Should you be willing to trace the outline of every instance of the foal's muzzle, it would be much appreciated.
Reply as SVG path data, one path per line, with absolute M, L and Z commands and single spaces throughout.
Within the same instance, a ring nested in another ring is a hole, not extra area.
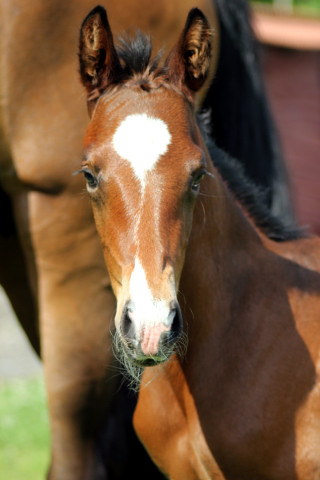
M 178 302 L 172 301 L 164 319 L 147 318 L 143 323 L 135 310 L 134 306 L 129 300 L 122 311 L 120 330 L 126 352 L 129 357 L 133 362 L 142 366 L 151 366 L 162 362 L 168 359 L 173 351 L 174 346 L 180 337 L 182 332 L 182 317 L 180 308 Z

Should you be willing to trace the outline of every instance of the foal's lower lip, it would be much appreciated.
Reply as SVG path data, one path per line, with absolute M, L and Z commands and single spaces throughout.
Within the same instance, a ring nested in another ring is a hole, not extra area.
M 169 359 L 172 353 L 172 351 L 168 351 L 167 354 L 161 356 L 159 355 L 147 357 L 138 357 L 132 357 L 132 361 L 138 365 L 142 367 L 153 366 L 155 366 L 165 362 Z
M 168 359 L 166 358 L 161 359 L 159 358 L 150 358 L 140 359 L 136 359 L 132 357 L 132 359 L 133 363 L 140 367 L 150 367 L 158 365 L 161 363 L 162 363 Z
M 135 360 L 135 361 L 139 366 L 144 367 L 154 366 L 162 362 L 155 361 L 157 360 L 146 358 L 148 359 L 142 360 Z
M 130 344 L 126 343 L 125 348 L 128 359 L 134 364 L 140 367 L 156 366 L 157 365 L 166 361 L 170 356 L 172 352 L 168 353 L 168 355 L 162 356 L 158 356 L 148 357 L 140 354 L 135 351 L 136 347 L 132 344 Z M 137 346 L 139 349 L 138 345 Z

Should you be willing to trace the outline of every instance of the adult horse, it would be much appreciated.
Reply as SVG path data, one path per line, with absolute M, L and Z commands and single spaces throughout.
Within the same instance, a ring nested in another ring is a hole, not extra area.
M 118 377 L 114 365 L 109 330 L 112 324 L 115 306 L 88 200 L 83 193 L 83 179 L 72 175 L 78 168 L 87 116 L 83 100 L 83 91 L 76 74 L 79 23 L 95 4 L 92 0 L 47 1 L 37 0 L 1 0 L 1 121 L 0 166 L 2 215 L 0 244 L 1 260 L 0 280 L 33 346 L 43 359 L 52 438 L 51 479 L 104 478 L 108 469 L 110 478 L 127 477 L 134 465 L 135 455 L 132 448 L 126 454 L 122 442 L 105 450 L 109 437 L 122 440 L 126 424 L 122 417 L 127 405 L 118 391 Z M 221 33 L 221 48 L 227 50 L 218 62 L 215 90 L 218 99 L 212 105 L 212 116 L 220 126 L 231 119 L 231 111 L 221 107 L 220 97 L 233 98 L 233 104 L 243 116 L 236 114 L 246 133 L 230 149 L 241 157 L 246 164 L 259 165 L 259 178 L 272 187 L 280 177 L 274 169 L 282 166 L 274 147 L 273 131 L 255 63 L 254 46 L 251 36 L 246 2 L 240 0 L 213 3 L 200 0 L 198 4 L 208 16 L 215 30 Z M 171 49 L 175 32 L 182 28 L 187 11 L 194 3 L 187 1 L 148 1 L 130 2 L 123 0 L 108 4 L 109 13 L 116 31 L 143 29 L 151 32 L 156 47 L 165 42 Z M 230 140 L 223 129 L 218 129 L 215 133 L 220 145 L 228 150 Z M 234 68 L 234 83 L 226 81 L 225 68 Z M 246 95 L 234 95 L 237 84 Z M 260 132 L 264 132 L 263 141 L 253 142 Z M 273 151 L 265 163 L 263 155 L 268 149 Z M 211 89 L 203 101 L 210 104 Z M 241 141 L 250 138 L 245 149 Z M 246 110 L 245 106 L 253 104 L 255 109 Z
M 205 142 L 195 116 L 195 95 L 205 81 L 209 70 L 211 47 L 211 32 L 207 19 L 199 9 L 191 10 L 179 39 L 163 63 L 150 60 L 150 44 L 140 36 L 117 52 L 105 11 L 100 7 L 92 11 L 82 24 L 80 46 L 80 66 L 83 83 L 88 91 L 90 120 L 85 137 L 82 170 L 86 178 L 96 223 L 117 304 L 115 319 L 119 347 L 127 364 L 145 369 L 134 419 L 136 431 L 153 459 L 168 478 L 185 480 L 212 479 L 317 480 L 320 476 L 320 242 L 318 238 L 307 238 L 300 232 L 282 242 L 272 241 L 264 231 L 265 224 L 242 204 L 243 191 L 238 200 L 225 184 L 232 184 L 230 160 L 213 143 Z M 210 146 L 211 159 L 206 144 Z

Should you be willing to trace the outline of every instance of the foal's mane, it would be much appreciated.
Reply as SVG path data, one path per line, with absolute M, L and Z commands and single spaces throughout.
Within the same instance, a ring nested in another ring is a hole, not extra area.
M 306 237 L 306 231 L 293 223 L 285 223 L 282 219 L 271 213 L 268 200 L 268 189 L 256 185 L 248 176 L 242 163 L 218 147 L 210 135 L 205 133 L 206 114 L 205 113 L 198 116 L 198 124 L 202 133 L 211 158 L 220 175 L 232 194 L 253 221 L 256 227 L 272 240 L 279 242 L 295 240 Z
M 278 242 L 293 240 L 305 237 L 305 231 L 294 224 L 285 224 L 282 220 L 271 213 L 268 204 L 268 190 L 257 186 L 248 176 L 242 164 L 217 146 L 210 134 L 209 116 L 207 112 L 197 116 L 197 121 L 214 164 L 233 195 L 253 221 L 257 228 L 270 238 Z M 165 66 L 161 66 L 162 52 L 152 59 L 152 46 L 150 38 L 139 31 L 135 38 L 128 38 L 120 37 L 117 51 L 122 65 L 125 81 L 130 79 L 144 90 L 151 90 L 162 85 L 168 85 Z

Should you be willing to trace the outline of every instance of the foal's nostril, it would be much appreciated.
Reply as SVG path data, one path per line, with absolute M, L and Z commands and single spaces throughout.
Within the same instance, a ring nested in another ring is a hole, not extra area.
M 127 340 L 134 340 L 136 335 L 135 327 L 130 315 L 130 310 L 128 306 L 129 305 L 126 305 L 123 311 L 122 317 L 121 320 L 121 329 L 122 333 Z
M 170 330 L 166 334 L 162 334 L 162 341 L 170 345 L 172 343 L 176 341 L 180 335 L 182 331 L 182 316 L 180 308 L 178 303 L 174 302 L 173 303 L 171 309 L 171 316 L 173 317 Z
M 178 304 L 176 304 L 175 310 L 176 308 L 175 316 L 173 320 L 171 331 L 171 336 L 172 336 L 174 340 L 181 334 L 182 330 L 182 316 L 180 308 Z

